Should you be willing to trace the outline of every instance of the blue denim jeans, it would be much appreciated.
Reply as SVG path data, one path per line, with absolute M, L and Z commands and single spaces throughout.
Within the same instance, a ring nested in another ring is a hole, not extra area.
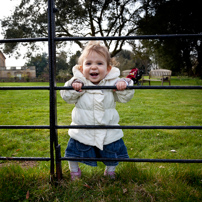
M 89 158 L 129 158 L 127 151 L 127 149 L 122 139 L 119 140 L 114 142 L 107 145 L 104 145 L 103 150 L 101 150 L 94 146 L 86 145 L 75 140 L 71 138 L 70 139 L 67 146 L 67 147 L 65 151 L 65 157 L 70 157 Z M 116 166 L 118 165 L 118 161 L 103 161 L 103 163 L 107 166 Z M 91 166 L 97 166 L 97 162 L 95 161 L 79 161 L 77 162 L 81 162 Z

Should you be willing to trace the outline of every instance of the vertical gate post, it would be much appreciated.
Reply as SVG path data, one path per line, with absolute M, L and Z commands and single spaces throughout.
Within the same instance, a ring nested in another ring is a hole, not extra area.
M 56 167 L 56 176 L 59 181 L 62 177 L 62 170 L 61 165 L 60 154 L 57 153 L 60 152 L 60 145 L 58 145 L 58 139 L 56 125 L 57 127 L 57 117 L 56 96 L 56 89 L 55 91 L 56 83 L 56 57 L 55 36 L 55 12 L 56 12 L 54 0 L 48 0 L 48 36 L 49 56 L 49 76 L 50 96 L 49 95 L 50 103 L 50 148 L 51 162 L 50 171 L 51 177 L 51 181 L 53 181 L 54 173 L 54 145 L 55 147 Z

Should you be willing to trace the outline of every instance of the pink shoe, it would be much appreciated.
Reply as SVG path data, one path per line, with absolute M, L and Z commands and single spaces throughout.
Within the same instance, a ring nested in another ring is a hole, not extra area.
M 80 168 L 78 168 L 78 172 L 70 172 L 72 182 L 73 181 L 75 181 L 75 180 L 80 178 L 81 176 L 81 172 Z
M 107 170 L 104 171 L 104 176 L 108 176 L 112 179 L 115 179 L 115 172 L 114 171 L 110 172 L 107 172 Z

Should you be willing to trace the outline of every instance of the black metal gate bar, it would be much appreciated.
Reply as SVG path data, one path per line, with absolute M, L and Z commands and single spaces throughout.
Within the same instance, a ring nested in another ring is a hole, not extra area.
M 146 159 L 128 158 L 129 159 L 123 158 L 81 158 L 65 157 L 61 157 L 60 160 L 65 160 L 65 161 L 69 160 L 74 161 L 111 161 L 128 162 L 155 162 L 172 163 L 202 163 L 202 159 Z M 52 159 L 48 157 L 0 157 L 0 160 L 18 161 L 49 161 Z
M 171 130 L 176 129 L 202 129 L 202 126 L 128 126 L 112 125 L 68 125 L 66 126 L 56 126 L 57 129 L 88 129 L 173 129 Z
M 35 125 L 0 125 L 0 129 L 50 129 L 50 126 L 46 125 L 37 125 L 39 126 Z
M 127 36 L 120 36 L 114 37 L 116 36 L 110 37 L 55 37 L 55 41 L 78 41 L 101 40 L 131 40 L 150 39 L 158 39 L 177 38 L 201 38 L 202 36 L 202 34 L 167 34 L 163 35 L 145 35 Z M 33 42 L 48 41 L 48 38 L 46 37 L 42 37 L 44 38 L 20 38 L 6 39 L 2 39 L 1 38 L 0 43 L 6 43 L 25 42 Z
M 21 161 L 49 161 L 52 159 L 48 157 L 1 157 L 0 155 L 0 160 L 6 160 Z
M 126 90 L 131 89 L 166 89 L 164 90 L 173 89 L 188 89 L 186 90 L 191 89 L 202 89 L 202 86 L 127 86 Z M 82 89 L 87 90 L 92 89 L 90 90 L 103 89 L 116 89 L 116 86 L 83 86 Z M 55 87 L 56 90 L 73 90 L 73 87 L 70 87 L 65 86 L 61 87 Z
M 50 88 L 49 95 L 49 101 L 50 101 L 49 105 L 49 110 L 50 128 L 50 155 L 51 159 L 50 168 L 50 180 L 53 181 L 54 177 L 54 151 L 53 147 L 54 143 L 54 130 L 55 132 L 54 125 L 54 120 L 55 118 L 51 108 L 52 107 L 54 107 L 54 97 L 53 99 L 54 94 L 53 90 L 54 84 L 54 65 L 52 59 L 53 56 L 54 58 L 54 30 L 53 30 L 54 28 L 52 24 L 53 7 L 54 9 L 53 3 L 54 1 L 49 0 L 48 3 L 48 43 L 49 61 L 49 84 Z M 53 109 L 53 111 L 55 111 L 54 108 Z
M 169 34 L 167 35 L 144 35 L 128 36 L 124 36 L 102 37 L 57 37 L 56 36 L 55 41 L 81 41 L 98 40 L 131 40 L 150 39 L 160 39 L 177 38 L 201 38 L 202 36 L 202 34 Z
M 6 86 L 4 87 L 0 87 L 0 90 L 50 90 L 50 87 L 46 86 L 48 87 L 44 86 L 32 86 L 34 87 L 30 86 L 31 87 L 26 86 L 22 87 L 24 86 L 19 87 L 15 86 L 17 87 L 12 87 Z
M 66 157 L 62 157 L 61 160 L 78 161 L 111 161 L 128 162 L 156 162 L 173 163 L 202 163 L 202 159 L 144 159 L 130 158 L 126 159 L 128 158 L 82 158 Z
M 129 126 L 119 125 L 81 125 L 59 125 L 61 126 L 55 125 L 55 129 L 93 129 L 171 129 L 169 130 L 178 129 L 184 130 L 191 129 L 195 129 L 199 130 L 202 129 L 202 126 L 133 126 L 127 125 Z M 40 125 L 39 126 L 35 125 L 0 125 L 0 129 L 50 129 L 50 126 Z
M 166 89 L 164 90 L 173 89 L 202 89 L 202 86 L 128 86 L 127 89 Z M 0 90 L 50 90 L 50 87 L 43 86 L 27 87 L 29 86 L 15 87 L 9 87 L 3 86 L 5 87 L 0 87 Z M 116 87 L 114 86 L 83 86 L 82 89 L 86 89 L 87 90 L 92 89 L 90 90 L 103 89 L 116 89 Z M 56 87 L 55 85 L 54 89 L 57 90 L 73 90 L 73 88 L 71 87 L 65 87 L 67 86 L 60 87 Z
M 55 35 L 55 12 L 56 12 L 54 0 L 49 0 L 48 3 L 48 37 L 49 57 L 49 76 L 50 96 L 49 94 L 50 104 L 49 114 L 50 116 L 50 144 L 51 164 L 51 180 L 53 180 L 54 174 L 54 151 L 53 147 L 55 146 L 55 152 L 58 145 L 58 141 L 57 130 L 55 126 L 57 125 L 57 119 L 56 98 L 56 90 L 55 92 L 54 88 L 56 85 L 56 79 L 55 81 L 56 75 L 56 56 Z M 58 161 L 56 158 L 56 170 L 57 178 L 60 179 L 62 174 L 61 165 L 61 163 L 59 167 L 58 165 Z M 57 167 L 61 169 L 58 171 Z M 57 153 L 55 156 L 57 157 Z
M 44 37 L 42 38 L 20 38 L 6 39 L 0 39 L 0 43 L 10 43 L 25 42 L 39 42 L 43 41 L 48 42 L 48 37 Z

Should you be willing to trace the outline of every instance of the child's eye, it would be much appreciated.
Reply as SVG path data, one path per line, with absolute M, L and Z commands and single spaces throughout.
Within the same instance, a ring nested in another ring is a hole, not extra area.
M 102 65 L 101 61 L 100 63 L 99 61 L 98 65 Z
M 86 65 L 88 65 L 88 66 L 92 64 L 89 62 L 87 62 Z

